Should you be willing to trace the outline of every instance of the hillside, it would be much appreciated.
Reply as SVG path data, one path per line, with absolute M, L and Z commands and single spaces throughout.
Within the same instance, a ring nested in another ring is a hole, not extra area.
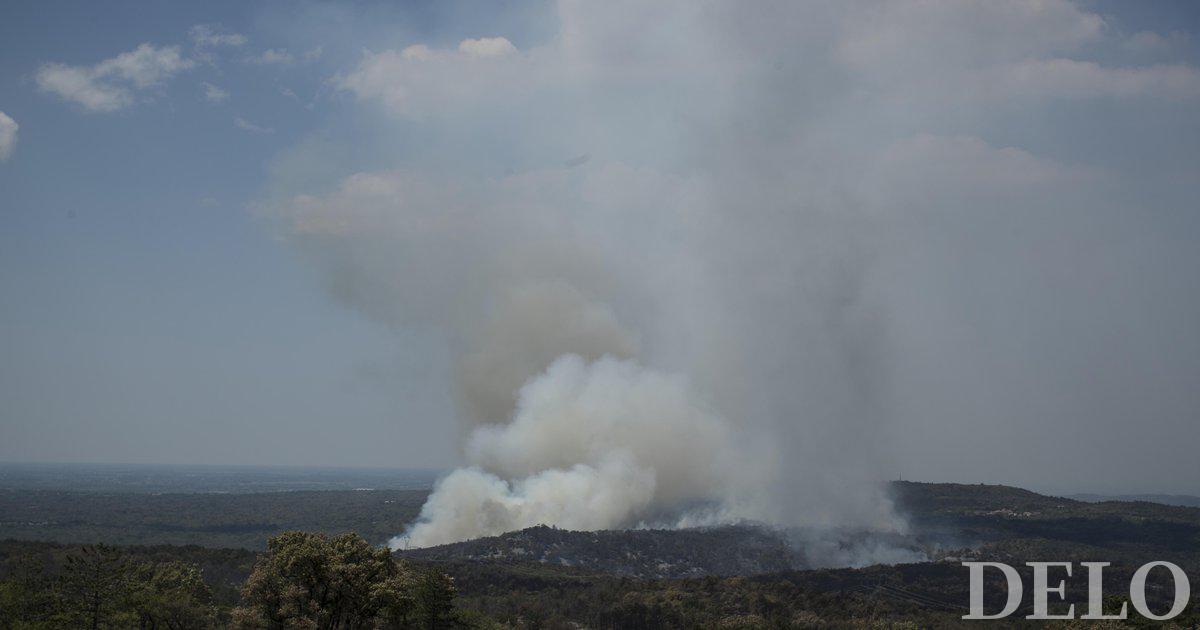
M 578 532 L 539 526 L 498 536 L 422 549 L 400 551 L 398 555 L 415 560 L 484 562 L 509 564 L 530 562 L 578 568 L 609 575 L 649 578 L 674 578 L 710 575 L 749 575 L 782 571 L 804 566 L 804 558 L 778 534 L 762 527 L 727 527 L 679 530 L 645 530 Z
M 658 530 L 574 532 L 542 527 L 466 542 L 398 553 L 408 562 L 445 571 L 454 577 L 461 609 L 515 628 L 740 627 L 853 627 L 907 623 L 920 627 L 960 627 L 968 586 L 960 559 L 1002 560 L 1017 567 L 1029 584 L 1028 560 L 1104 560 L 1114 563 L 1105 573 L 1106 593 L 1120 594 L 1135 567 L 1149 560 L 1175 561 L 1192 575 L 1200 574 L 1200 509 L 1135 502 L 1086 503 L 1000 486 L 902 483 L 893 486 L 898 507 L 909 516 L 911 531 L 905 536 L 871 536 L 861 532 L 832 532 L 821 538 L 800 530 L 781 532 L 753 526 L 668 531 Z M 372 532 L 380 543 L 413 516 L 424 494 L 410 495 L 402 507 L 386 492 L 291 492 L 248 495 L 94 495 L 89 501 L 73 493 L 10 494 L 0 504 L 3 518 L 43 511 L 60 519 L 46 532 L 115 543 L 139 536 L 186 536 L 210 547 L 162 545 L 124 547 L 132 557 L 159 560 L 177 559 L 200 565 L 221 606 L 232 606 L 256 556 L 255 551 L 210 548 L 228 537 L 251 544 L 288 523 L 331 531 L 346 528 Z M 835 569 L 806 569 L 818 549 L 867 543 L 919 548 L 936 561 Z M 52 570 L 79 546 L 45 542 L 1 541 L 0 580 L 10 576 L 14 567 L 31 557 Z M 1194 580 L 1192 603 L 1183 626 L 1199 622 L 1200 580 Z M 212 528 L 258 521 L 270 527 L 235 533 Z M 1068 600 L 1082 605 L 1087 593 L 1080 581 L 1068 586 Z M 89 521 L 70 520 L 72 500 L 91 512 Z M 1161 587 L 1149 591 L 1150 601 L 1161 608 L 1169 593 Z M 29 536 L 37 535 L 38 527 L 25 523 Z M 1029 589 L 1020 614 L 1028 612 Z
M 891 486 L 898 510 L 908 517 L 909 531 L 904 535 L 835 530 L 777 529 L 747 525 L 669 531 L 649 530 L 577 532 L 541 527 L 437 547 L 397 552 L 403 557 L 422 561 L 509 565 L 534 564 L 567 567 L 599 574 L 648 578 L 749 575 L 818 567 L 911 562 L 928 559 L 956 561 L 967 558 L 1021 561 L 1026 558 L 1105 559 L 1120 565 L 1133 565 L 1153 559 L 1170 559 L 1182 565 L 1200 567 L 1200 509 L 1141 502 L 1090 503 L 1048 496 L 1006 486 L 897 482 Z
M 914 517 L 921 518 L 944 516 L 998 516 L 1028 518 L 1082 518 L 1115 517 L 1133 519 L 1149 519 L 1172 522 L 1200 523 L 1200 507 L 1171 504 L 1165 501 L 1121 500 L 1087 501 L 1039 494 L 1028 490 L 1002 485 L 904 482 L 897 481 L 890 484 L 891 493 L 900 511 Z
M 32 489 L 0 489 L 0 539 L 48 540 L 66 543 L 163 544 L 262 549 L 268 536 L 289 529 L 336 532 L 356 531 L 375 544 L 383 544 L 417 516 L 428 490 L 385 489 L 373 490 L 261 492 L 251 494 L 96 492 Z M 897 482 L 891 485 L 897 508 L 910 522 L 909 536 L 882 541 L 892 546 L 918 548 L 931 557 L 956 556 L 960 549 L 1041 545 L 1081 545 L 1092 553 L 1107 552 L 1130 558 L 1156 552 L 1191 558 L 1200 547 L 1200 509 L 1147 502 L 1087 502 L 1048 496 L 1006 486 Z M 614 533 L 541 532 L 530 540 L 484 539 L 425 553 L 442 558 L 517 561 L 601 566 L 615 574 L 681 576 L 699 574 L 745 574 L 811 564 L 827 566 L 818 552 L 839 551 L 842 546 L 876 541 L 854 541 L 855 532 L 837 532 L 833 540 L 799 536 L 797 546 L 807 547 L 808 556 L 779 550 L 788 548 L 764 529 L 720 529 L 679 532 L 638 531 Z M 604 548 L 621 548 L 625 559 L 614 563 Z
M 1093 494 L 1073 494 L 1068 497 L 1080 501 L 1097 503 L 1102 502 L 1147 502 L 1175 506 L 1200 508 L 1200 496 L 1168 494 L 1107 495 Z

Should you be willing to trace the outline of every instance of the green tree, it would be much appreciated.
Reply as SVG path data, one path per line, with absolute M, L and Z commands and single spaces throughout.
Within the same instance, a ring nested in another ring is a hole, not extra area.
M 260 559 L 242 589 L 242 603 L 233 613 L 234 626 L 242 628 L 303 628 L 317 630 L 414 627 L 418 620 L 435 619 L 440 628 L 449 626 L 450 614 L 440 607 L 448 606 L 452 609 L 453 587 L 447 590 L 395 561 L 387 550 L 374 548 L 354 533 L 331 537 L 324 534 L 293 531 L 271 538 L 265 555 Z
M 84 628 L 95 630 L 103 628 L 123 628 L 136 627 L 136 617 L 130 609 L 132 563 L 115 548 L 107 545 L 83 547 L 79 554 L 68 556 L 58 583 L 59 600 L 53 622 L 61 627 Z
M 416 582 L 414 620 L 418 627 L 428 630 L 437 630 L 454 627 L 457 622 L 453 603 L 456 592 L 452 577 L 435 570 L 424 570 Z
M 0 628 L 16 630 L 34 630 L 53 627 L 52 620 L 57 610 L 57 600 L 53 582 L 46 577 L 43 563 L 27 556 L 16 561 L 8 579 L 0 583 Z
M 99 545 L 84 548 L 67 556 L 57 577 L 51 580 L 41 562 L 28 558 L 18 561 L 9 579 L 0 583 L 0 628 L 30 630 L 45 628 L 85 628 L 89 629 L 136 628 L 143 630 L 191 630 L 215 627 L 215 613 L 211 591 L 195 565 L 178 561 L 162 563 L 135 562 L 114 547 Z
M 128 595 L 128 601 L 136 614 L 139 628 L 146 630 L 198 630 L 215 626 L 215 609 L 212 604 L 212 591 L 202 578 L 200 568 L 178 560 L 159 564 L 144 563 L 136 566 L 131 575 L 131 591 Z

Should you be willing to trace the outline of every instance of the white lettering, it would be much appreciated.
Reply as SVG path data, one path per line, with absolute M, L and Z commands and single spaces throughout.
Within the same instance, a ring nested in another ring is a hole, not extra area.
M 1103 567 L 1110 565 L 1106 562 L 1081 562 L 1082 565 L 1088 568 L 1089 579 L 1088 606 L 1088 613 L 1079 618 L 1087 620 L 1122 619 L 1127 619 L 1128 602 L 1122 602 L 1120 615 L 1103 615 Z
M 1168 620 L 1180 614 L 1186 607 L 1190 598 L 1190 584 L 1188 578 L 1181 568 L 1171 562 L 1161 561 L 1156 561 L 1145 564 L 1134 573 L 1130 583 L 1130 596 L 1135 609 L 1142 615 L 1148 619 L 1159 621 Z M 1172 607 L 1165 615 L 1159 616 L 1150 611 L 1146 601 L 1145 590 L 1145 585 L 1149 572 L 1154 568 L 1159 566 L 1166 567 L 1172 574 L 1175 588 L 1174 601 Z
M 997 562 L 962 562 L 962 566 L 967 566 L 970 571 L 970 614 L 963 616 L 962 619 L 982 620 L 1004 618 L 1016 611 L 1020 604 L 1023 592 L 1023 584 L 1019 574 L 1014 568 L 1006 564 Z M 988 615 L 984 613 L 983 581 L 984 568 L 989 566 L 1000 569 L 1004 575 L 1008 586 L 1008 598 L 1005 606 L 1002 611 L 994 615 Z
M 1066 614 L 1058 615 L 1050 615 L 1048 611 L 1048 593 L 1056 593 L 1060 598 L 1065 600 L 1066 592 L 1065 580 L 1060 580 L 1057 586 L 1052 588 L 1048 586 L 1048 569 L 1052 566 L 1065 567 L 1067 578 L 1072 576 L 1072 565 L 1068 562 L 1027 562 L 1026 564 L 1033 568 L 1034 584 L 1033 592 L 1034 608 L 1033 614 L 1026 616 L 1027 619 L 1047 620 L 1052 619 L 1074 619 L 1074 604 L 1070 605 Z

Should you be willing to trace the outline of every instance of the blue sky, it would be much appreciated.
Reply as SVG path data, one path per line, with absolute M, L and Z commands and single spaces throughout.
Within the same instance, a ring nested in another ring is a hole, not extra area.
M 0 21 L 0 111 L 16 123 L 15 140 L 0 145 L 0 329 L 0 460 L 445 466 L 456 462 L 473 409 L 471 365 L 520 365 L 520 376 L 498 377 L 507 396 L 560 353 L 610 347 L 576 331 L 553 343 L 503 328 L 504 307 L 534 283 L 559 282 L 600 306 L 584 313 L 619 321 L 622 351 L 653 367 L 685 374 L 748 433 L 796 447 L 817 463 L 828 450 L 876 475 L 1033 483 L 1048 476 L 1082 490 L 1199 490 L 1200 464 L 1177 462 L 1180 445 L 1196 437 L 1194 379 L 1200 375 L 1199 317 L 1200 21 L 1190 2 L 834 3 L 588 6 L 574 2 L 156 2 L 9 2 Z M 1112 469 L 1094 464 L 1100 454 L 1135 444 L 1129 465 Z M 989 442 L 1027 455 L 1025 471 L 990 455 Z M 1065 464 L 1052 443 L 1087 436 Z M 505 421 L 511 407 L 481 420 Z
M 247 205 L 263 193 L 272 163 L 289 147 L 327 132 L 346 99 L 332 98 L 326 81 L 365 47 L 463 28 L 473 10 L 384 4 L 334 7 L 288 3 L 35 3 L 8 4 L 0 29 L 0 109 L 19 122 L 19 145 L 1 171 L 0 279 L 5 297 L 0 314 L 3 350 L 3 458 L 13 460 L 155 461 L 428 465 L 444 463 L 451 453 L 448 440 L 405 447 L 395 393 L 355 375 L 389 359 L 398 342 L 327 298 L 311 273 Z M 178 46 L 186 58 L 203 52 L 213 57 L 135 94 L 135 102 L 114 112 L 96 112 L 38 89 L 35 72 L 48 61 L 87 67 L 143 44 Z M 198 23 L 245 36 L 246 44 L 198 49 L 189 32 Z M 245 61 L 270 49 L 290 51 L 295 62 L 258 65 Z M 357 444 L 352 452 L 333 453 L 311 446 L 347 439 Z M 205 99 L 204 83 L 215 84 L 230 95 L 220 103 Z M 237 127 L 238 117 L 273 131 L 257 132 Z M 294 433 L 309 433 L 299 450 L 287 444 Z

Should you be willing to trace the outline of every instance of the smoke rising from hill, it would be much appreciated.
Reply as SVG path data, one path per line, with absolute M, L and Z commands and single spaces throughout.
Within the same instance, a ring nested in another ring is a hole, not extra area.
M 511 423 L 484 425 L 472 431 L 465 450 L 469 468 L 457 470 L 441 481 L 414 526 L 393 544 L 420 547 L 452 542 L 549 523 L 568 529 L 589 530 L 627 527 L 672 510 L 676 520 L 697 502 L 716 503 L 729 513 L 724 518 L 753 514 L 753 505 L 739 511 L 739 503 L 755 498 L 763 479 L 754 479 L 756 463 L 741 452 L 731 424 L 706 407 L 681 377 L 649 371 L 633 362 L 604 357 L 589 363 L 577 354 L 563 355 L 522 388 Z
M 425 327 L 442 333 L 456 356 L 455 385 L 464 434 L 464 467 L 440 482 L 418 521 L 395 545 L 423 546 L 500 533 L 542 523 L 586 529 L 727 522 L 743 519 L 895 529 L 900 526 L 887 501 L 869 485 L 881 478 L 868 442 L 855 437 L 851 422 L 820 437 L 840 450 L 836 459 L 815 457 L 789 426 L 803 421 L 798 407 L 784 423 L 769 406 L 791 404 L 779 393 L 800 385 L 774 370 L 792 371 L 791 344 L 804 340 L 839 362 L 844 333 L 841 314 L 793 310 L 789 316 L 815 318 L 780 328 L 789 313 L 768 311 L 768 300 L 796 300 L 790 292 L 818 279 L 811 288 L 854 296 L 860 281 L 852 261 L 825 260 L 843 270 L 833 276 L 781 273 L 781 262 L 720 260 L 732 243 L 707 245 L 707 239 L 727 237 L 704 226 L 720 222 L 720 198 L 700 192 L 712 183 L 664 176 L 613 164 L 585 170 L 558 168 L 463 186 L 447 182 L 439 186 L 406 173 L 358 174 L 325 198 L 294 198 L 289 208 L 298 240 L 327 263 L 334 292 L 388 325 Z M 777 348 L 745 343 L 767 333 L 764 325 L 777 330 Z M 851 389 L 822 393 L 825 402 L 850 393 Z M 763 241 L 743 233 L 739 249 Z M 797 256 L 824 258 L 828 254 L 796 251 Z M 719 262 L 733 278 L 711 269 Z M 812 463 L 790 460 L 804 452 Z M 822 297 L 813 307 L 829 308 Z
M 749 8 L 737 3 L 592 4 L 559 2 L 560 31 L 550 42 L 525 48 L 492 37 L 488 48 L 410 46 L 366 55 L 334 83 L 384 116 L 422 129 L 420 148 L 382 169 L 345 176 L 333 190 L 290 196 L 272 205 L 341 301 L 389 327 L 420 331 L 444 345 L 453 362 L 453 386 L 466 466 L 445 477 L 401 543 L 426 546 L 541 523 L 588 528 L 756 519 L 774 523 L 892 530 L 904 527 L 877 486 L 903 464 L 936 476 L 967 459 L 975 477 L 1018 482 L 1039 472 L 1088 479 L 1124 474 L 1094 458 L 1113 436 L 1132 437 L 1120 409 L 1135 409 L 1180 433 L 1197 397 L 1180 376 L 1157 382 L 1146 374 L 1196 374 L 1196 336 L 1189 333 L 1195 299 L 1149 317 L 1128 305 L 1186 293 L 1175 259 L 1191 261 L 1167 234 L 1172 207 L 1186 207 L 1187 187 L 1168 177 L 1155 183 L 1158 222 L 1131 218 L 1122 203 L 1152 186 L 1113 164 L 1094 166 L 1065 149 L 1040 155 L 1011 144 L 1028 136 L 1011 125 L 1011 113 L 1029 108 L 1072 122 L 1092 98 L 1118 99 L 1132 111 L 1147 100 L 1194 101 L 1200 76 L 1190 65 L 1119 68 L 1061 58 L 1121 44 L 1100 18 L 1068 2 L 915 4 L 897 13 L 896 4 L 770 3 Z M 1124 360 L 1095 367 L 1093 349 L 1103 343 Z M 1019 453 L 1036 467 L 1014 466 L 1003 450 Z M 1083 440 L 1065 457 L 1054 439 Z M 1163 360 L 1143 350 L 1171 346 Z M 1065 123 L 1061 146 L 1075 146 Z
M 297 199 L 291 205 L 298 237 L 318 256 L 333 256 L 335 289 L 356 307 L 391 325 L 415 325 L 441 331 L 457 356 L 454 373 L 467 467 L 442 481 L 404 544 L 425 545 L 497 533 L 540 523 L 595 529 L 632 526 L 651 519 L 682 518 L 682 508 L 703 504 L 705 512 L 694 520 L 770 517 L 768 490 L 778 456 L 752 425 L 727 419 L 712 394 L 694 386 L 679 365 L 650 369 L 646 358 L 651 348 L 667 349 L 663 342 L 621 320 L 648 319 L 655 309 L 680 309 L 680 326 L 695 325 L 703 311 L 687 320 L 688 304 L 653 299 L 659 282 L 663 299 L 677 288 L 660 265 L 637 258 L 671 256 L 676 273 L 687 267 L 684 248 L 639 251 L 620 244 L 627 224 L 604 216 L 632 211 L 602 196 L 607 187 L 588 181 L 596 176 L 559 169 L 461 188 L 449 184 L 431 191 L 429 182 L 394 172 L 353 177 L 338 192 L 321 200 Z M 600 172 L 599 177 L 628 177 L 631 171 L 615 165 Z M 667 194 L 658 193 L 664 212 L 679 212 Z

